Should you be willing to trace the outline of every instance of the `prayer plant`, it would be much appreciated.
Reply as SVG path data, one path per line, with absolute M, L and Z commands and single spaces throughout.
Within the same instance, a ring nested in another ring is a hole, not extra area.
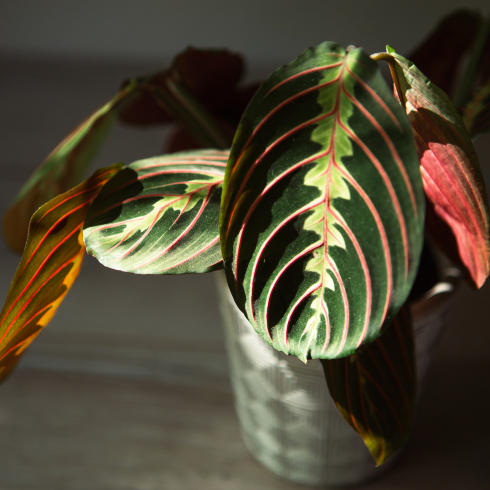
M 273 72 L 260 87 L 240 88 L 241 58 L 224 51 L 189 50 L 177 57 L 169 70 L 127 81 L 115 96 L 71 133 L 32 175 L 5 216 L 4 231 L 10 247 L 24 252 L 0 316 L 0 377 L 5 379 L 21 355 L 49 321 L 78 274 L 86 250 L 107 267 L 139 274 L 201 273 L 224 268 L 232 297 L 260 336 L 277 349 L 302 360 L 321 359 L 330 392 L 346 421 L 360 434 L 379 465 L 404 444 L 413 424 L 416 389 L 412 327 L 408 304 L 426 234 L 466 271 L 468 279 L 480 288 L 489 274 L 489 220 L 485 187 L 471 138 L 489 129 L 490 84 L 488 23 L 478 15 L 460 11 L 444 20 L 432 37 L 412 56 L 418 67 L 389 47 L 386 52 L 369 55 L 361 48 L 328 42 L 304 51 L 297 59 Z M 134 125 L 177 121 L 181 127 L 171 141 L 172 149 L 192 146 L 213 148 L 179 152 L 101 169 L 81 183 L 83 173 L 116 118 Z M 448 95 L 425 76 L 420 67 L 450 93 L 456 80 L 458 62 L 470 54 L 454 106 Z M 381 76 L 379 64 L 387 60 L 394 83 L 394 94 Z

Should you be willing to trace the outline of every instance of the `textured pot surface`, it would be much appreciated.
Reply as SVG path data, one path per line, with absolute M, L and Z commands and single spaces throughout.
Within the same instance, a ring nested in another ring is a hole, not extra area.
M 314 486 L 341 486 L 358 484 L 380 475 L 393 465 L 395 458 L 377 469 L 374 465 L 374 461 L 361 439 L 342 418 L 329 394 L 320 362 L 315 359 L 305 364 L 295 357 L 289 356 L 275 350 L 259 336 L 236 306 L 228 290 L 224 276 L 217 275 L 236 408 L 244 441 L 250 451 L 259 462 L 278 475 L 291 481 Z M 458 270 L 447 268 L 443 274 L 443 279 L 411 307 L 415 326 L 417 370 L 420 387 L 430 364 L 434 345 L 438 337 L 451 304 L 450 300 L 459 276 Z

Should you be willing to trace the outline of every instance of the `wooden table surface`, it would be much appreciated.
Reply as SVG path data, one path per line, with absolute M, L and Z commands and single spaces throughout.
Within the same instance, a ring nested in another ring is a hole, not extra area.
M 300 489 L 307 488 L 278 479 L 253 459 L 242 442 L 233 403 L 212 275 L 172 277 L 134 276 L 105 269 L 88 257 L 81 275 L 51 324 L 28 351 L 17 370 L 0 387 L 0 490 L 252 490 Z M 487 285 L 476 295 L 463 286 L 434 365 L 411 442 L 395 468 L 381 479 L 363 487 L 375 490 L 490 489 L 490 331 L 488 318 L 490 290 Z M 28 174 L 78 121 L 110 96 L 123 78 L 160 67 L 131 64 L 106 64 L 84 61 L 17 59 L 5 56 L 0 57 L 0 166 L 0 209 L 2 213 Z M 149 156 L 161 152 L 162 131 L 153 129 L 145 134 L 120 127 L 98 159 L 99 166 Z M 0 244 L 0 294 L 4 299 L 19 258 Z M 488 157 L 489 145 L 479 144 Z

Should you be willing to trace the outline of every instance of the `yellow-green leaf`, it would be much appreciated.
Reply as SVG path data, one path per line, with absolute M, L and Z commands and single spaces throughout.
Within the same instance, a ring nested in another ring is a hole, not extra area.
M 66 137 L 48 156 L 45 160 L 36 170 L 22 188 L 13 203 L 4 216 L 3 229 L 7 244 L 14 250 L 21 253 L 24 248 L 30 219 L 34 212 L 45 203 L 81 182 L 85 171 L 97 152 L 128 98 L 133 95 L 139 86 L 139 82 L 131 81 L 124 86 L 111 100 L 94 112 Z
M 89 206 L 104 184 L 119 171 L 122 165 L 118 164 L 111 167 L 99 170 L 91 177 L 76 187 L 43 205 L 33 216 L 30 223 L 27 241 L 21 261 L 17 269 L 0 316 L 0 382 L 8 375 L 17 362 L 20 356 L 51 319 L 79 273 L 85 251 L 82 238 L 82 229 Z

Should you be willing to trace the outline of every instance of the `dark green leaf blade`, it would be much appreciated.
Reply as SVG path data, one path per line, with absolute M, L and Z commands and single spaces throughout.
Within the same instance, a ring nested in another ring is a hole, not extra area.
M 362 350 L 342 359 L 328 360 L 321 360 L 331 395 L 345 420 L 360 434 L 378 465 L 382 464 L 406 443 L 411 432 L 414 419 L 414 407 L 416 395 L 416 384 L 413 334 L 409 308 L 404 306 L 391 324 L 377 340 Z
M 222 267 L 221 254 L 219 244 L 219 213 L 222 185 L 228 155 L 228 151 L 199 150 L 157 157 L 135 162 L 127 167 L 108 183 L 92 205 L 84 229 L 84 240 L 88 252 L 109 268 L 142 274 L 178 274 L 211 271 Z
M 24 185 L 13 203 L 4 216 L 3 229 L 7 243 L 14 250 L 20 252 L 24 249 L 30 218 L 39 207 L 61 193 L 65 192 L 80 182 L 87 167 L 95 156 L 98 150 L 116 119 L 118 113 L 130 97 L 134 95 L 139 85 L 136 81 L 130 81 L 108 102 L 92 114 L 66 137 L 50 154 Z
M 358 48 L 345 49 L 335 43 L 325 43 L 304 53 L 294 61 L 274 72 L 258 91 L 245 112 L 233 144 L 225 177 L 220 222 L 221 247 L 229 285 L 236 302 L 259 334 L 279 350 L 303 359 L 343 357 L 376 338 L 385 319 L 393 317 L 408 295 L 418 263 L 421 248 L 424 205 L 418 160 L 408 121 L 369 56 Z
M 30 224 L 28 237 L 24 253 L 13 280 L 0 316 L 0 380 L 4 379 L 14 367 L 20 356 L 51 319 L 79 273 L 85 251 L 82 240 L 82 227 L 90 204 L 102 187 L 123 166 L 115 165 L 108 168 L 99 170 L 91 177 L 78 186 L 43 205 L 33 216 Z

